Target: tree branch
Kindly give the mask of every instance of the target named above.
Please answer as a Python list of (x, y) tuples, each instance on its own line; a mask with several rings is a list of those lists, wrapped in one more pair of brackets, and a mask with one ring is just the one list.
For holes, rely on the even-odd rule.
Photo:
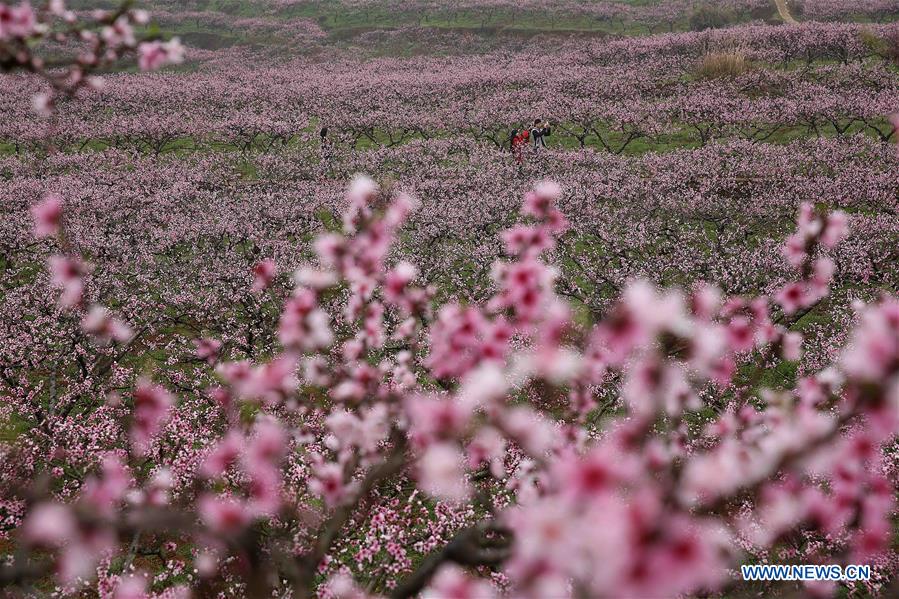
[(299, 597), (312, 596), (315, 574), (322, 560), (330, 550), (342, 529), (349, 521), (361, 501), (367, 497), (379, 482), (401, 472), (406, 465), (406, 437), (402, 431), (395, 428), (391, 436), (393, 448), (390, 454), (380, 463), (369, 471), (361, 482), (354, 497), (336, 508), (333, 514), (321, 527), (312, 550), (300, 558), (300, 565), (295, 586)]
[[(461, 530), (440, 550), (428, 556), (416, 570), (398, 585), (391, 594), (391, 599), (406, 599), (416, 595), (427, 586), (443, 563), (454, 563), (468, 567), (485, 566), (495, 567), (503, 563), (510, 556), (511, 531), (499, 526), (493, 521), (486, 521)], [(494, 532), (498, 538), (492, 539), (487, 536)]]

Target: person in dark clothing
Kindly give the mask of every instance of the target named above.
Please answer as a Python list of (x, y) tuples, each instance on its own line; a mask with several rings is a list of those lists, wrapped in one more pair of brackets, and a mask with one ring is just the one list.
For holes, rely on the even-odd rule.
[(323, 158), (328, 157), (326, 158), (330, 159), (331, 149), (331, 141), (328, 137), (328, 127), (322, 127), (320, 131), (320, 145)]
[(519, 133), (518, 129), (513, 128), (510, 133), (509, 142), (509, 147), (510, 151), (514, 151), (514, 148), (515, 140)]
[(533, 140), (533, 145), (535, 149), (540, 148), (545, 148), (546, 146), (545, 137), (548, 137), (551, 133), (550, 125), (548, 121), (541, 121), (541, 119), (535, 119), (534, 124), (530, 131), (530, 135)]
[(328, 127), (322, 127), (320, 131), (320, 168), (322, 172), (322, 178), (325, 178), (325, 172), (330, 172), (333, 155), (333, 149), (331, 140), (328, 136)]

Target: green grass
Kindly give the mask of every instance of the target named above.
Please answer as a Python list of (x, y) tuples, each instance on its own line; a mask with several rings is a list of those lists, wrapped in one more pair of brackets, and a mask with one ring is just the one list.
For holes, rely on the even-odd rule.
[[(188, 137), (178, 137), (163, 143), (159, 154), (175, 154), (242, 153), (249, 157), (266, 152), (276, 152), (286, 148), (295, 148), (305, 143), (298, 135), (285, 144), (277, 143), (271, 148), (272, 138), (261, 134), (252, 146), (246, 149), (234, 143), (221, 142), (216, 140)], [(637, 138), (629, 143), (621, 154), (627, 156), (639, 156), (648, 152), (664, 153), (681, 149), (697, 148), (702, 144), (695, 130), (676, 125), (664, 133)], [(762, 141), (773, 144), (786, 144), (805, 139), (813, 139), (817, 136), (804, 125), (783, 126)], [(577, 137), (564, 132), (564, 127), (556, 126), (553, 133), (547, 140), (547, 146), (552, 149), (576, 150), (582, 147)], [(58, 150), (68, 153), (85, 152), (101, 152), (112, 147), (111, 143), (103, 139), (92, 139), (79, 141)], [(388, 134), (383, 131), (375, 131), (371, 137), (361, 136), (354, 147), (355, 151), (364, 151), (383, 147), (391, 143)], [(626, 134), (607, 128), (598, 129), (609, 146), (616, 150), (621, 148), (626, 138)], [(862, 124), (856, 122), (844, 132), (844, 136), (862, 134), (877, 138), (875, 132)], [(16, 146), (14, 142), (0, 140), (0, 157), (16, 156)], [(596, 134), (591, 132), (584, 139), (584, 147), (605, 151)], [(840, 136), (833, 124), (827, 123), (819, 126), (820, 137), (833, 138)], [(254, 167), (246, 160), (237, 167), (249, 179), (255, 178)], [(439, 131), (429, 136), (433, 139), (444, 139), (458, 137), (459, 133), (448, 131)], [(154, 153), (155, 149), (144, 143), (134, 142), (123, 147), (135, 147), (148, 154)], [(422, 134), (412, 133), (404, 138), (400, 145), (423, 139)], [(885, 128), (889, 126), (886, 117), (870, 121), (872, 125)], [(742, 138), (735, 133), (714, 138), (720, 141)], [(297, 133), (314, 133), (315, 126), (311, 125)], [(30, 154), (28, 150), (22, 145), (18, 155)], [(464, 139), (473, 141), (471, 137), (463, 134)], [(509, 129), (518, 124), (509, 122)]]
[[(262, 5), (244, 0), (211, 0), (203, 6), (206, 11), (225, 14), (236, 18), (259, 17), (286, 19), (301, 17), (316, 20), (322, 28), (338, 37), (376, 29), (391, 29), (401, 27), (421, 27), (449, 30), (479, 30), (488, 34), (500, 31), (528, 33), (589, 33), (632, 36), (669, 31), (683, 31), (688, 29), (689, 23), (686, 15), (672, 23), (662, 23), (653, 27), (627, 20), (607, 20), (576, 12), (566, 13), (529, 9), (511, 10), (486, 7), (456, 9), (451, 5), (428, 11), (398, 10), (393, 6), (375, 6), (348, 10), (338, 3), (308, 3), (295, 5), (274, 13)], [(633, 1), (622, 3), (637, 6), (646, 5), (646, 2)], [(748, 20), (748, 15), (742, 15), (739, 21)]]
[(0, 443), (7, 443), (15, 441), (20, 435), (29, 430), (30, 426), (28, 422), (14, 413), (4, 420), (0, 420)]
[[(269, 4), (244, 0), (209, 0), (197, 4), (197, 10), (228, 15), (235, 18), (260, 17), (285, 20), (300, 17), (314, 19), (337, 40), (365, 31), (406, 27), (421, 27), (446, 30), (461, 30), (478, 31), (489, 36), (499, 32), (530, 34), (577, 33), (636, 36), (669, 31), (684, 31), (689, 29), (689, 12), (673, 22), (650, 25), (627, 20), (606, 20), (575, 11), (561, 13), (551, 10), (513, 9), (498, 9), (493, 7), (455, 8), (450, 2), (435, 9), (424, 11), (397, 9), (395, 5), (378, 5), (361, 8), (348, 8), (339, 2), (305, 2), (274, 11)], [(193, 32), (215, 37), (214, 45), (222, 44), (255, 43), (270, 45), (286, 42), (269, 36), (258, 36), (255, 40), (238, 31), (229, 31), (226, 36), (219, 28), (199, 26), (194, 21)], [(113, 0), (75, 1), (71, 4), (77, 8), (100, 6), (110, 8), (116, 4)], [(655, 0), (621, 0), (622, 4), (639, 7), (653, 5)], [(175, 33), (189, 34), (190, 24), (186, 22), (181, 26), (170, 28)], [(751, 16), (747, 11), (734, 16), (734, 24), (750, 20)], [(773, 5), (769, 17), (773, 21), (777, 20)], [(863, 22), (870, 20), (860, 16), (856, 20)]]

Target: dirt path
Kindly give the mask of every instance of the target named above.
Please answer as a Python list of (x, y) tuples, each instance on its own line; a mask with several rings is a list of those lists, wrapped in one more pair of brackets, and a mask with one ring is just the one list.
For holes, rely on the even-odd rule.
[(786, 23), (791, 24), (797, 24), (798, 22), (793, 17), (790, 13), (787, 4), (786, 0), (775, 0), (776, 7), (780, 16)]

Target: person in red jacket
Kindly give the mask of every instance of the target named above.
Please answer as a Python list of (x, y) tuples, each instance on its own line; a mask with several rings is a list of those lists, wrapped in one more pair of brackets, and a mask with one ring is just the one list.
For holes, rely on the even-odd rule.
[(523, 164), (523, 156), (524, 148), (527, 146), (530, 135), (528, 130), (522, 130), (512, 141), (511, 148), (516, 161), (519, 165)]

